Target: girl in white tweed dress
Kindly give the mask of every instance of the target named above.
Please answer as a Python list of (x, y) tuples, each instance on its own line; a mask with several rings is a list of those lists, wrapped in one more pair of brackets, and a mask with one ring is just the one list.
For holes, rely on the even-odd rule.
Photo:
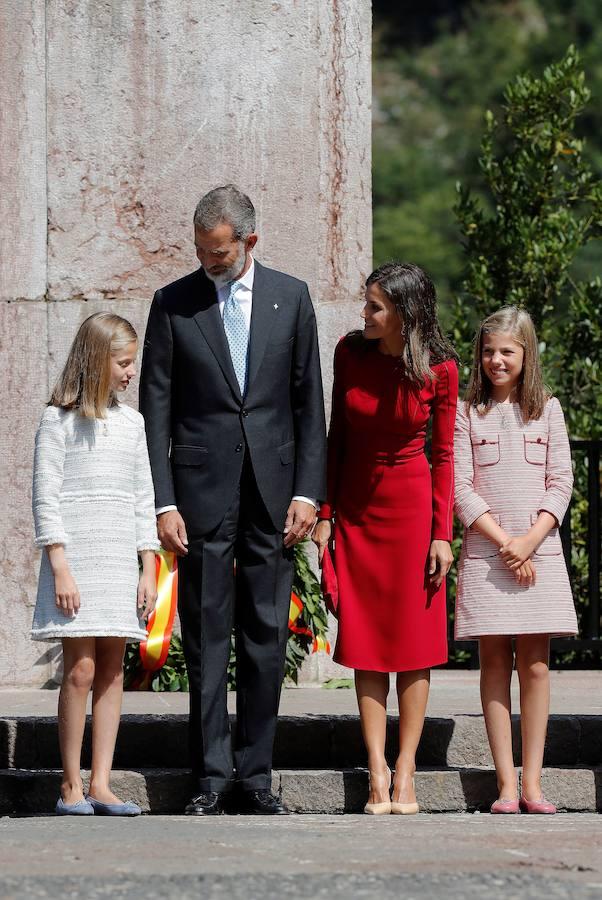
[[(36, 435), (33, 484), (33, 508), (37, 545), (43, 549), (32, 633), (33, 640), (62, 640), (64, 672), (59, 699), (59, 737), (63, 767), (61, 793), (56, 810), (59, 814), (88, 815), (92, 814), (135, 815), (141, 811), (133, 802), (122, 803), (110, 790), (109, 782), (122, 698), (124, 649), (127, 642), (146, 638), (145, 621), (152, 612), (156, 598), (154, 551), (159, 548), (155, 522), (154, 494), (142, 415), (116, 401), (135, 373), (137, 335), (130, 323), (115, 314), (100, 313), (90, 316), (79, 329)], [(92, 688), (92, 766), (89, 796), (84, 798), (80, 767), (87, 698)], [(142, 560), (142, 571), (139, 575), (138, 553)]]
[[(465, 528), (458, 573), (455, 625), (456, 640), (479, 638), (483, 713), (498, 779), (499, 797), (492, 807), (493, 813), (554, 813), (556, 808), (542, 797), (541, 774), (549, 708), (549, 636), (577, 633), (576, 615), (558, 529), (570, 501), (573, 480), (569, 442), (559, 400), (546, 395), (540, 371), (537, 340), (532, 321), (526, 311), (507, 306), (482, 322), (476, 341), (473, 368), (465, 402), (458, 405), (455, 434), (455, 509)], [(521, 695), (522, 766), (521, 797), (517, 800), (517, 778), (513, 763), (510, 709), (510, 685), (515, 655)]]

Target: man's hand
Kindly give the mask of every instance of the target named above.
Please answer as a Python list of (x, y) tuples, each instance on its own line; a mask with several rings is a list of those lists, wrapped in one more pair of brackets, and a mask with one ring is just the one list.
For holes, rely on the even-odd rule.
[(512, 571), (518, 570), (531, 556), (535, 548), (532, 541), (527, 534), (508, 538), (501, 546), (499, 552), (502, 559)]
[(446, 576), (453, 561), (453, 557), (449, 541), (439, 540), (432, 540), (429, 553), (429, 575), (431, 583), (434, 587), (438, 589)]
[(157, 527), (159, 539), (163, 548), (168, 551), (175, 552), (178, 556), (183, 556), (187, 555), (188, 551), (187, 547), (188, 541), (185, 524), (183, 518), (177, 510), (171, 510), (161, 513), (157, 518)]
[(330, 519), (323, 519), (318, 522), (313, 531), (312, 539), (318, 550), (318, 562), (321, 568), (325, 550), (329, 543), (332, 535), (332, 524)]
[(311, 532), (316, 520), (316, 509), (312, 504), (299, 500), (292, 500), (287, 512), (284, 528), (284, 546), (289, 547), (293, 546), (301, 541)]

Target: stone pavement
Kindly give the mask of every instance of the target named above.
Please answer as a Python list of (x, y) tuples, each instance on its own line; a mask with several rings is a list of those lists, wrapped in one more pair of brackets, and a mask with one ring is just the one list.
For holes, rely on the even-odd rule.
[(602, 897), (602, 817), (586, 814), (551, 817), (464, 815), (421, 815), (414, 817), (294, 816), (284, 819), (229, 817), (207, 820), (157, 816), (125, 821), (105, 819), (78, 820), (49, 818), (0, 819), (0, 898), (114, 898), (131, 897), (218, 900), (287, 900), (291, 898), (344, 898), (348, 900), (444, 900), (470, 898), (542, 900), (577, 900)]
[[(602, 670), (592, 671), (551, 671), (551, 714), (602, 715)], [(478, 671), (456, 670), (433, 670), (430, 696), (427, 716), (443, 716), (481, 714)], [(326, 689), (320, 686), (310, 687), (286, 687), (282, 693), (280, 714), (286, 716), (327, 715), (355, 715), (357, 711), (354, 689)], [(27, 716), (56, 716), (57, 694), (56, 690), (0, 689), (0, 717)], [(188, 695), (180, 693), (126, 692), (124, 696), (123, 714), (185, 714), (188, 710)], [(518, 712), (518, 680), (515, 672), (513, 678), (513, 706)], [(390, 713), (396, 712), (396, 698), (393, 686), (387, 703)], [(234, 713), (234, 696), (229, 696), (230, 710)]]
[[(494, 817), (476, 812), (452, 812), (486, 807), (495, 789), (480, 712), (477, 672), (436, 671), (433, 680), (417, 787), (422, 808), (432, 813), (406, 818), (327, 814), (360, 808), (365, 799), (366, 779), (354, 691), (288, 687), (283, 693), (275, 786), (293, 809), (307, 813), (277, 820), (230, 816), (206, 821), (159, 813), (181, 809), (190, 787), (190, 775), (184, 770), (186, 694), (127, 693), (114, 782), (116, 790), (131, 793), (157, 815), (126, 821), (98, 818), (82, 821), (45, 816), (0, 818), (0, 899), (145, 898), (149, 900), (256, 900), (321, 900), (399, 900), (470, 900), (487, 896), (487, 900), (578, 900), (602, 897), (602, 816), (585, 811), (551, 817)], [(568, 810), (602, 808), (602, 672), (557, 672), (552, 674), (552, 709), (545, 789)], [(51, 810), (58, 791), (58, 772), (39, 769), (56, 766), (56, 691), (0, 691), (0, 727), (4, 721), (6, 767), (0, 774), (0, 809)], [(139, 766), (163, 764), (170, 757), (176, 769), (144, 769)], [(390, 693), (390, 711), (395, 712), (394, 692)], [(20, 803), (11, 805), (11, 791)]]

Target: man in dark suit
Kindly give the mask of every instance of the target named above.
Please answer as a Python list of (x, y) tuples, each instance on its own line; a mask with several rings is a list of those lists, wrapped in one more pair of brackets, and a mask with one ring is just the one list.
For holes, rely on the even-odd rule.
[[(225, 795), (236, 783), (244, 812), (282, 815), (286, 808), (270, 791), (272, 751), (284, 665), (293, 570), (293, 546), (313, 530), (318, 500), (325, 495), (325, 420), (315, 317), (306, 283), (256, 263), (251, 252), (257, 241), (254, 209), (250, 199), (231, 184), (209, 192), (199, 201), (194, 218), (195, 246), (201, 268), (155, 293), (146, 330), (140, 389), (140, 408), (144, 415), (156, 497), (159, 535), (164, 548), (179, 553), (179, 611), (190, 686), (190, 750), (200, 790), (185, 809), (189, 815), (213, 815), (223, 812)], [(227, 705), (227, 672), (233, 624), (235, 629), (237, 694), (236, 732), (231, 742)]]

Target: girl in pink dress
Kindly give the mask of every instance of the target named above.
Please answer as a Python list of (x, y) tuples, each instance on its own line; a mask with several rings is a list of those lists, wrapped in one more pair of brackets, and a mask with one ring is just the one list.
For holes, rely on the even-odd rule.
[[(532, 320), (526, 311), (508, 306), (483, 321), (477, 335), (473, 368), (465, 402), (458, 405), (455, 434), (455, 509), (465, 528), (458, 573), (455, 627), (457, 640), (478, 639), (481, 670), (481, 696), (487, 732), (497, 774), (499, 796), (490, 810), (494, 813), (554, 813), (556, 808), (542, 797), (541, 775), (549, 709), (549, 636), (577, 633), (576, 616), (558, 529), (569, 504), (573, 484), (569, 442), (559, 400), (546, 394), (540, 371), (537, 340)], [(521, 797), (517, 800), (517, 776), (513, 763), (510, 709), (510, 685), (514, 659), (520, 683), (522, 750)]]

